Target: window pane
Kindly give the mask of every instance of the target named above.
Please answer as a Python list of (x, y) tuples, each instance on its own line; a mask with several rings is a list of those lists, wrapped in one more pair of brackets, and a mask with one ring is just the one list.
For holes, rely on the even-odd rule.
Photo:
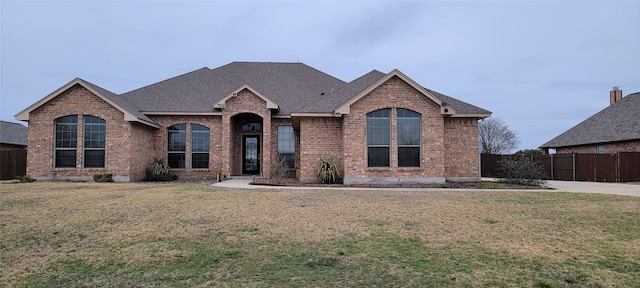
[(210, 146), (210, 129), (205, 126), (196, 124), (191, 124), (191, 152), (209, 152)]
[(95, 167), (104, 167), (105, 159), (106, 131), (106, 121), (98, 117), (87, 115), (83, 115), (84, 127), (83, 126), (84, 133), (84, 145), (83, 149), (85, 149), (83, 158), (84, 160), (84, 167), (94, 168)]
[(85, 121), (84, 128), (84, 148), (105, 148), (106, 138), (106, 122), (102, 119), (92, 116), (84, 116)]
[(57, 168), (67, 168), (71, 167), (72, 168), (76, 167), (76, 150), (56, 150), (55, 153), (56, 153), (55, 166)]
[(192, 153), (192, 168), (197, 169), (208, 169), (209, 167), (209, 153)]
[(295, 153), (295, 142), (294, 131), (292, 126), (278, 126), (278, 152), (284, 154)]
[(398, 167), (420, 167), (420, 147), (398, 147)]
[(177, 124), (167, 128), (168, 136), (168, 151), (186, 151), (186, 124)]
[(175, 169), (181, 169), (185, 168), (185, 153), (169, 153), (167, 159), (168, 157), (168, 164), (170, 168)]
[(389, 162), (390, 164), (389, 157), (389, 147), (368, 147), (368, 167), (390, 167)]
[(367, 114), (367, 141), (368, 151), (367, 155), (368, 167), (390, 167), (390, 157), (389, 153), (390, 149), (390, 117), (389, 117), (391, 109), (380, 109)]
[(91, 168), (95, 167), (99, 167), (100, 168), (105, 167), (105, 151), (103, 150), (85, 150), (84, 153), (84, 167)]
[(55, 133), (56, 137), (55, 144), (55, 148), (76, 148), (77, 144), (77, 115), (72, 115), (68, 116), (62, 117), (55, 120)]
[(398, 118), (398, 130), (397, 128), (398, 145), (420, 145), (420, 137), (421, 139), (420, 130), (420, 118)]
[(367, 145), (390, 145), (390, 126), (389, 109), (382, 109), (367, 114)]

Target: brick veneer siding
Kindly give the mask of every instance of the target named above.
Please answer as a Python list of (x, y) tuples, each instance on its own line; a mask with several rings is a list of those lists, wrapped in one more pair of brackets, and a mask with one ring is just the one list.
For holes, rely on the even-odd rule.
[[(162, 116), (154, 115), (152, 118), (163, 127), (156, 130), (153, 136), (153, 147), (147, 152), (141, 152), (149, 155), (145, 161), (145, 165), (150, 166), (154, 157), (167, 159), (167, 136), (168, 138), (167, 128), (177, 124), (186, 124), (186, 141), (185, 168), (177, 169), (171, 169), (171, 173), (175, 174), (181, 179), (217, 179), (218, 173), (222, 173), (221, 168), (222, 159), (221, 156), (222, 126), (221, 116), (217, 115), (201, 116), (191, 116), (185, 115), (177, 116), (173, 115), (167, 116)], [(210, 128), (209, 169), (197, 169), (191, 168), (191, 124), (198, 124)]]
[[(343, 146), (343, 127), (341, 118), (319, 118), (303, 117), (300, 121), (300, 139), (299, 143), (300, 149), (299, 179), (303, 182), (313, 182), (318, 181), (314, 171), (319, 162), (320, 157), (325, 158), (331, 157), (337, 160), (340, 167), (344, 167)], [(343, 170), (341, 175), (344, 175)]]
[(556, 148), (556, 154), (579, 153), (598, 153), (598, 146), (603, 145), (605, 149), (604, 153), (630, 152), (640, 152), (640, 139), (632, 141), (614, 142), (597, 144), (566, 147)]
[(222, 119), (221, 160), (221, 171), (223, 175), (242, 175), (242, 155), (233, 148), (241, 145), (240, 141), (236, 139), (238, 135), (237, 130), (238, 123), (232, 121), (234, 116), (242, 114), (254, 114), (262, 118), (262, 130), (260, 142), (262, 147), (260, 164), (262, 177), (269, 177), (272, 151), (271, 146), (272, 141), (268, 140), (272, 137), (271, 126), (271, 111), (266, 106), (266, 101), (260, 98), (248, 89), (244, 89), (235, 96), (226, 100), (224, 109), (222, 109)]
[(160, 129), (155, 128), (138, 123), (132, 122), (131, 124), (131, 134), (133, 137), (128, 138), (131, 143), (131, 156), (129, 160), (131, 167), (131, 174), (132, 176), (131, 181), (138, 181), (145, 180), (146, 176), (146, 169), (151, 168), (153, 158), (155, 154), (156, 147), (155, 146), (156, 142), (154, 141), (156, 133), (159, 133)]
[[(350, 114), (344, 115), (343, 135), (344, 147), (344, 178), (345, 184), (358, 184), (374, 182), (410, 182), (441, 183), (445, 182), (445, 139), (444, 118), (440, 113), (440, 107), (432, 101), (399, 78), (393, 77), (350, 106)], [(384, 108), (392, 108), (391, 119), (391, 155), (389, 168), (367, 168), (366, 117), (367, 113)], [(421, 160), (419, 168), (398, 168), (397, 153), (396, 130), (397, 117), (396, 108), (410, 109), (421, 114)], [(476, 147), (475, 143), (472, 147)]]
[(479, 174), (479, 156), (477, 148), (478, 142), (478, 120), (465, 118), (445, 118), (445, 176), (448, 181), (480, 181)]
[[(133, 127), (131, 123), (124, 120), (124, 114), (80, 85), (75, 85), (53, 99), (31, 112), (28, 129), (28, 139), (29, 143), (27, 173), (39, 179), (50, 180), (62, 179), (83, 180), (90, 180), (93, 175), (103, 173), (113, 173), (116, 181), (130, 181), (144, 175), (139, 175), (139, 169), (132, 170), (131, 163), (133, 158), (131, 146), (135, 137), (144, 138), (144, 135), (133, 135), (133, 130), (140, 130)], [(55, 126), (54, 122), (57, 118), (69, 115), (78, 115), (78, 136), (76, 164), (76, 168), (54, 168), (54, 154)], [(82, 158), (83, 154), (83, 115), (90, 115), (103, 118), (106, 122), (105, 168), (83, 168)], [(142, 141), (151, 141), (151, 139), (138, 139)]]

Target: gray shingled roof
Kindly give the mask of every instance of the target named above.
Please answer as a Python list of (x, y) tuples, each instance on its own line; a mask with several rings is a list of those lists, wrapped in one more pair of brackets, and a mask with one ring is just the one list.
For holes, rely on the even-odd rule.
[(624, 141), (640, 139), (640, 91), (624, 97), (619, 101), (609, 106), (570, 129), (542, 145), (540, 148), (555, 148), (581, 145), (602, 143)]
[(0, 121), (0, 143), (7, 144), (18, 145), (22, 145), (27, 146), (27, 132), (28, 128), (22, 124), (3, 121)]
[(324, 95), (319, 95), (317, 101), (309, 103), (294, 112), (332, 112), (337, 108), (385, 76), (387, 75), (377, 70), (374, 70), (350, 82), (338, 89), (328, 93), (324, 93)]
[[(348, 83), (301, 63), (251, 62), (233, 62), (214, 69), (203, 68), (119, 95), (139, 111), (146, 112), (212, 112), (214, 103), (220, 100), (242, 85), (246, 84), (279, 105), (278, 115), (288, 115), (292, 112), (331, 112), (387, 74), (374, 70)], [(460, 113), (467, 114), (486, 114), (491, 112), (436, 92), (435, 93)]]
[(428, 91), (432, 93), (437, 97), (455, 109), (459, 113), (477, 115), (484, 115), (492, 113), (489, 111), (460, 100), (451, 97), (429, 89), (425, 88)]
[(114, 93), (101, 87), (89, 82), (85, 80), (81, 80), (83, 81), (94, 89), (98, 91), (101, 95), (107, 98), (112, 101), (123, 109), (140, 119), (152, 123), (156, 123), (156, 122), (140, 112), (135, 106), (128, 102), (125, 98), (121, 97)]
[(332, 76), (304, 64), (300, 63), (247, 62), (235, 62), (211, 70), (212, 72), (222, 77), (235, 84), (236, 88), (243, 84), (247, 84), (280, 106), (279, 114), (287, 115), (292, 112), (296, 112), (321, 98), (323, 93), (327, 94), (334, 90), (338, 89), (346, 84), (345, 82)]
[(178, 76), (150, 85), (119, 95), (137, 107), (139, 111), (148, 112), (209, 112), (213, 111), (213, 103), (225, 96), (240, 85), (236, 85), (218, 76), (206, 67)]

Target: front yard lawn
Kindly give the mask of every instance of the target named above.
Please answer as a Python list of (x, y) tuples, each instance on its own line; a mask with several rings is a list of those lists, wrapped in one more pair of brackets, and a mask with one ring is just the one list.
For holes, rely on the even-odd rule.
[(413, 191), (381, 190), (369, 191), (262, 189), (236, 190), (191, 183), (103, 183), (38, 182), (26, 184), (0, 184), (0, 286), (15, 287), (272, 287), (277, 286), (312, 287), (444, 287), (477, 286), (522, 287), (636, 287), (640, 281), (640, 198), (607, 195), (548, 192)]

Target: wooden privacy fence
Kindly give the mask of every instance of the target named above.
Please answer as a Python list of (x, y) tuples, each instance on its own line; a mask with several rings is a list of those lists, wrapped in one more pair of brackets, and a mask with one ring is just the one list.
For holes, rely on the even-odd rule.
[[(527, 156), (544, 168), (546, 175), (546, 180), (582, 181), (601, 182), (629, 182), (640, 181), (640, 152), (620, 152), (613, 154), (589, 154), (581, 153)], [(499, 161), (507, 157), (514, 157), (511, 155), (481, 154), (481, 177), (499, 177)]]
[(18, 176), (22, 176), (26, 174), (27, 150), (22, 149), (20, 150), (0, 150), (0, 180), (14, 179)]

